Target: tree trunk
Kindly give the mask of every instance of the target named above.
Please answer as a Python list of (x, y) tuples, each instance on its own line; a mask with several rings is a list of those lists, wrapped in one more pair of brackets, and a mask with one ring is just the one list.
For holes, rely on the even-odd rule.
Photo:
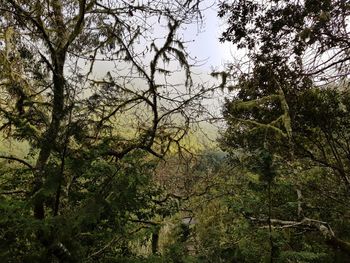
[(159, 236), (159, 228), (157, 227), (156, 226), (152, 234), (152, 253), (153, 255), (157, 254), (158, 250)]

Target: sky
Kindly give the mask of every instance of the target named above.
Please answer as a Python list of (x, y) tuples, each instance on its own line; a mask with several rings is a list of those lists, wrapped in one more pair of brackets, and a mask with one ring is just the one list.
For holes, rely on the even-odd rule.
[[(193, 42), (188, 43), (188, 50), (191, 57), (196, 57), (197, 60), (202, 62), (199, 67), (194, 67), (194, 72), (199, 73), (197, 76), (198, 83), (204, 82), (208, 85), (218, 85), (218, 81), (209, 74), (213, 71), (223, 71), (225, 63), (233, 61), (237, 51), (231, 43), (225, 42), (223, 43), (219, 41), (221, 34), (225, 29), (225, 21), (217, 16), (218, 10), (218, 0), (204, 0), (203, 23), (200, 25), (193, 24), (184, 28), (182, 33), (185, 40), (193, 39)], [(214, 115), (220, 115), (221, 110), (221, 106), (223, 102), (224, 94), (218, 90), (215, 94), (212, 94), (211, 98), (203, 102), (206, 106)]]
[[(202, 22), (198, 24), (194, 23), (189, 25), (183, 26), (178, 34), (187, 42), (187, 50), (192, 58), (194, 58), (199, 63), (192, 70), (195, 74), (192, 75), (195, 84), (200, 84), (202, 83), (208, 87), (214, 85), (218, 85), (218, 80), (209, 75), (213, 70), (223, 71), (225, 62), (233, 61), (233, 51), (235, 50), (232, 44), (227, 42), (222, 43), (218, 40), (225, 28), (224, 21), (217, 16), (218, 10), (218, 0), (204, 0), (201, 7), (203, 18)], [(204, 102), (211, 111), (219, 113), (221, 108), (223, 98), (223, 94), (215, 93), (217, 94), (212, 94), (210, 100)], [(94, 72), (98, 75), (104, 77), (107, 71), (114, 70), (114, 65), (104, 62), (96, 63)], [(165, 25), (157, 27), (157, 23), (155, 23), (154, 33), (161, 36), (168, 33), (161, 28)], [(183, 77), (183, 73), (175, 74), (174, 75), (176, 79)]]
[[(203, 19), (201, 23), (195, 23), (182, 26), (181, 31), (177, 32), (180, 37), (187, 42), (187, 50), (189, 53), (191, 58), (198, 62), (194, 70), (202, 76), (202, 78), (207, 79), (213, 70), (222, 70), (225, 62), (229, 61), (233, 61), (232, 51), (234, 50), (232, 44), (226, 42), (222, 43), (218, 40), (225, 28), (224, 21), (218, 18), (217, 14), (218, 4), (218, 0), (204, 0), (201, 7), (202, 11)], [(114, 65), (103, 62), (104, 63), (95, 63), (99, 66), (94, 67), (94, 72), (98, 75), (104, 76), (108, 70), (113, 69)], [(162, 29), (164, 25), (157, 26), (155, 22), (154, 34), (161, 36), (166, 34), (167, 32)], [(143, 49), (144, 47), (141, 42), (140, 48)]]
[(221, 43), (219, 40), (220, 35), (225, 28), (224, 20), (220, 20), (217, 15), (217, 11), (218, 1), (212, 0), (205, 0), (203, 6), (204, 7), (203, 16), (204, 19), (202, 25), (195, 25), (188, 26), (183, 30), (183, 34), (185, 39), (191, 39), (195, 40), (188, 45), (189, 50), (192, 57), (195, 57), (199, 60), (204, 62), (201, 68), (205, 71), (215, 68), (216, 69), (221, 68), (224, 63), (230, 60), (232, 61), (232, 54), (233, 48), (232, 44), (228, 43)]

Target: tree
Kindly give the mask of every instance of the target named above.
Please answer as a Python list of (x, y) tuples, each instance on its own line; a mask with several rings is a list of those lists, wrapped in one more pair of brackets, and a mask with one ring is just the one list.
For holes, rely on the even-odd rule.
[(348, 29), (347, 21), (349, 17), (349, 4), (346, 0), (332, 1), (328, 0), (320, 1), (311, 0), (299, 1), (268, 1), (264, 2), (235, 0), (221, 2), (219, 6), (219, 16), (227, 19), (228, 25), (221, 38), (222, 41), (229, 41), (236, 44), (238, 48), (247, 48), (249, 56), (254, 65), (270, 63), (274, 71), (284, 72), (288, 69), (297, 74), (289, 76), (297, 83), (308, 77), (321, 83), (329, 82), (348, 77), (349, 56), (347, 51), (349, 47)]
[[(305, 243), (317, 240), (317, 245), (323, 242), (317, 237), (311, 237), (310, 231), (316, 231), (325, 238), (326, 243), (343, 252), (345, 259), (349, 257), (347, 228), (337, 222), (339, 211), (347, 210), (348, 197), (347, 168), (349, 163), (347, 142), (348, 103), (340, 99), (348, 97), (348, 67), (349, 29), (346, 23), (349, 17), (349, 4), (345, 1), (225, 1), (220, 4), (219, 16), (226, 18), (229, 25), (222, 35), (222, 41), (229, 41), (247, 52), (245, 63), (230, 65), (226, 72), (214, 73), (213, 76), (221, 76), (223, 81), (222, 86), (234, 92), (232, 99), (228, 99), (224, 106), (224, 118), (228, 127), (221, 139), (223, 149), (229, 152), (231, 163), (243, 165), (248, 178), (251, 173), (258, 175), (265, 188), (257, 187), (254, 195), (258, 201), (253, 203), (265, 202), (268, 206), (262, 208), (256, 206), (248, 211), (243, 207), (243, 216), (257, 228), (268, 228), (270, 233), (270, 261), (281, 259), (282, 255), (274, 252), (284, 250), (275, 235), (277, 231), (288, 229), (302, 229)], [(274, 175), (272, 180), (266, 180), (265, 168), (270, 168)], [(287, 244), (297, 252), (308, 252), (290, 242)], [(282, 209), (292, 203), (296, 205), (291, 215), (289, 209)], [(341, 214), (342, 220), (347, 221), (347, 215)], [(332, 253), (323, 248), (324, 253)], [(272, 165), (261, 165), (267, 162)]]
[[(143, 167), (138, 168), (133, 158), (141, 164), (144, 157), (139, 158), (140, 150), (157, 157), (162, 157), (187, 134), (193, 112), (200, 107), (199, 102), (204, 90), (198, 91), (191, 80), (191, 65), (182, 39), (176, 33), (182, 25), (200, 19), (199, 1), (179, 1), (175, 3), (166, 1), (116, 2), (111, 1), (81, 0), (25, 1), (11, 0), (1, 2), (0, 38), (1, 132), (9, 138), (29, 143), (29, 152), (23, 156), (15, 156), (4, 153), (1, 158), (19, 164), (14, 167), (23, 176), (21, 184), (15, 181), (13, 168), (7, 171), (9, 181), (5, 184), (7, 204), (18, 201), (15, 209), (21, 219), (33, 214), (32, 225), (39, 244), (33, 240), (33, 231), (29, 231), (22, 241), (29, 239), (32, 246), (18, 256), (17, 261), (22, 261), (29, 252), (44, 261), (54, 257), (61, 262), (80, 260), (89, 254), (88, 243), (81, 242), (84, 249), (74, 251), (78, 245), (70, 242), (85, 231), (95, 231), (97, 226), (109, 231), (101, 222), (120, 219), (120, 229), (141, 207), (125, 207), (128, 203), (139, 198), (140, 189)], [(108, 198), (124, 200), (125, 204), (119, 204), (108, 217), (102, 215), (111, 208), (106, 202)], [(80, 212), (85, 215), (69, 232), (66, 227)], [(158, 23), (163, 29), (163, 36), (156, 36), (153, 31)], [(185, 73), (180, 82), (174, 75), (177, 70)], [(8, 261), (18, 250), (4, 256)], [(11, 191), (21, 193), (14, 198)], [(27, 208), (28, 199), (32, 206), (32, 210)], [(23, 204), (27, 209), (21, 209), (17, 204)], [(128, 165), (135, 166), (136, 170), (130, 169)], [(131, 196), (121, 196), (130, 192)], [(7, 212), (10, 206), (4, 205)]]

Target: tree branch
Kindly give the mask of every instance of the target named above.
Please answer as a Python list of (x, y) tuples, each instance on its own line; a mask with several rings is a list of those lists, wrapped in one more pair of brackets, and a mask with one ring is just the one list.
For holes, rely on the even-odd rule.
[(17, 157), (11, 155), (7, 156), (3, 155), (0, 155), (0, 159), (6, 159), (12, 161), (16, 161), (26, 166), (32, 170), (34, 170), (34, 167), (30, 164), (24, 160)]
[[(76, 37), (77, 37), (81, 30), (83, 25), (85, 13), (86, 13), (86, 0), (80, 0), (79, 3), (79, 12), (76, 18), (77, 21), (75, 25), (73, 30), (69, 36), (63, 48), (63, 50), (67, 50), (68, 46), (73, 42)], [(93, 0), (89, 5), (89, 9), (90, 8), (93, 6), (94, 2)]]
[(8, 1), (15, 9), (15, 10), (19, 13), (15, 15), (23, 16), (33, 23), (33, 24), (39, 31), (42, 35), (45, 42), (48, 46), (51, 53), (55, 52), (54, 51), (54, 48), (51, 41), (49, 36), (41, 21), (36, 20), (36, 19), (19, 5), (13, 0), (8, 0)]
[(245, 217), (254, 222), (267, 224), (269, 220), (272, 225), (279, 227), (280, 229), (287, 228), (307, 228), (311, 230), (313, 229), (318, 231), (324, 238), (327, 244), (333, 247), (341, 250), (350, 256), (350, 243), (338, 238), (335, 234), (330, 226), (327, 222), (317, 220), (304, 217), (301, 221), (292, 221), (276, 219), (262, 219), (251, 217)]

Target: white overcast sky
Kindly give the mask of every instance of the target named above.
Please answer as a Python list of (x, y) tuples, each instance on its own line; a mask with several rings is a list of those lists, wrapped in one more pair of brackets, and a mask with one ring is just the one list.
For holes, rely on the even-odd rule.
[[(234, 49), (232, 44), (226, 42), (222, 44), (219, 40), (220, 35), (225, 28), (224, 21), (218, 18), (217, 14), (218, 0), (204, 0), (201, 6), (203, 18), (202, 23), (198, 24), (195, 23), (188, 25), (182, 27), (182, 31), (177, 33), (187, 42), (187, 50), (189, 53), (191, 58), (196, 60), (200, 66), (193, 71), (199, 74), (206, 79), (213, 69), (218, 70), (223, 69), (223, 64), (228, 61), (232, 62), (233, 58), (232, 53)], [(95, 63), (94, 71), (97, 76), (105, 76), (106, 72), (111, 70), (114, 66), (111, 62), (110, 66), (107, 62), (99, 63)], [(162, 26), (154, 28), (154, 33), (160, 35), (164, 34)]]
[(224, 21), (217, 17), (218, 1), (214, 0), (206, 0), (202, 7), (204, 7), (203, 16), (204, 19), (202, 25), (195, 25), (187, 26), (183, 31), (184, 37), (187, 41), (191, 39), (195, 40), (188, 45), (189, 50), (192, 57), (196, 57), (198, 60), (203, 61), (204, 65), (201, 67), (203, 71), (207, 71), (212, 68), (216, 68), (220, 67), (227, 61), (232, 60), (232, 44), (228, 43), (221, 43), (219, 40), (220, 35), (225, 28)]

